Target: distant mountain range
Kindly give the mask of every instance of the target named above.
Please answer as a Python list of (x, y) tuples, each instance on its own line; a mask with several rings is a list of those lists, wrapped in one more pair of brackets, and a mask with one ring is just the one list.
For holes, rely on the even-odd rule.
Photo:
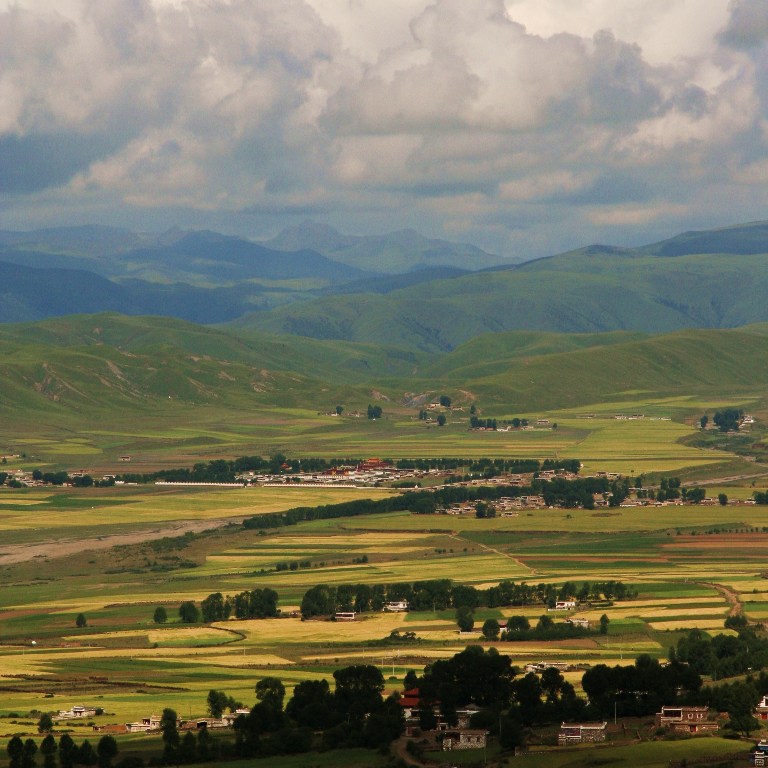
[[(478, 266), (500, 260), (469, 246), (426, 239), (413, 232), (374, 237), (375, 249), (366, 247), (367, 238), (349, 238), (327, 227), (319, 245), (351, 241), (354, 246), (341, 260), (334, 259), (307, 245), (312, 240), (302, 228), (285, 231), (281, 249), (239, 238), (208, 231), (171, 230), (159, 235), (138, 234), (122, 229), (97, 226), (87, 226), (22, 232), (0, 231), (0, 276), (4, 279), (0, 296), (0, 322), (24, 321), (80, 312), (114, 311), (129, 314), (166, 314), (201, 323), (217, 323), (235, 319), (248, 312), (260, 311), (325, 294), (359, 292), (384, 293), (433, 279), (456, 277), (468, 272), (450, 264), (471, 262), (470, 256), (479, 255)], [(285, 248), (285, 241), (298, 236), (303, 231), (303, 240), (294, 248)], [(361, 268), (360, 263), (373, 264), (372, 269)]]
[[(27, 321), (76, 313), (112, 312), (172, 316), (199, 323), (232, 323), (236, 330), (396, 347), (407, 352), (447, 352), (480, 335), (516, 330), (582, 333), (621, 331), (659, 334), (685, 328), (729, 328), (768, 321), (768, 222), (760, 222), (715, 230), (684, 233), (664, 241), (637, 248), (596, 245), (524, 263), (486, 266), (496, 258), (472, 247), (430, 240), (408, 230), (381, 237), (344, 236), (331, 228), (310, 223), (287, 230), (266, 245), (213, 232), (172, 230), (157, 236), (101, 227), (83, 227), (0, 233), (0, 322)], [(393, 275), (393, 264), (408, 268)]]
[(730, 328), (768, 320), (768, 224), (762, 222), (708, 232), (691, 232), (641, 248), (621, 248), (597, 245), (533, 261), (410, 286), (381, 295), (367, 293), (319, 298), (240, 319), (236, 324), (274, 333), (299, 334), (316, 338), (371, 342), (381, 341), (423, 351), (447, 351), (480, 334), (512, 330), (537, 330), (572, 333), (589, 333), (620, 330), (662, 333), (684, 328)]
[(332, 227), (309, 221), (287, 229), (264, 244), (270, 247), (285, 251), (313, 249), (338, 262), (372, 271), (394, 274), (439, 267), (454, 267), (469, 271), (474, 271), (511, 261), (488, 253), (474, 246), (426, 238), (414, 230), (408, 229), (382, 235), (368, 236), (343, 235)]

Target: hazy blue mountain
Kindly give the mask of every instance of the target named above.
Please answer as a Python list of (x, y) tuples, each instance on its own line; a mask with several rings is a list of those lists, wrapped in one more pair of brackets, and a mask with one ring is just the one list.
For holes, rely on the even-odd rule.
[(21, 322), (65, 315), (109, 311), (130, 315), (169, 315), (200, 323), (218, 323), (231, 320), (259, 307), (259, 292), (257, 287), (247, 284), (226, 288), (201, 288), (183, 284), (164, 284), (133, 280), (118, 284), (92, 272), (77, 269), (33, 268), (0, 261), (0, 322)]
[[(512, 330), (532, 330), (574, 333), (590, 333), (618, 330), (661, 333), (687, 328), (728, 328), (768, 321), (768, 305), (764, 298), (768, 291), (768, 242), (764, 240), (765, 225), (750, 225), (715, 231), (710, 241), (706, 232), (680, 236), (664, 243), (637, 249), (594, 246), (505, 268), (482, 271), (448, 280), (430, 281), (383, 294), (355, 294), (319, 299), (284, 307), (238, 322), (264, 331), (299, 334), (316, 338), (369, 342), (380, 339), (409, 348), (430, 351), (447, 351), (481, 334)], [(708, 246), (716, 252), (696, 253)], [(719, 252), (726, 244), (733, 252)], [(667, 256), (673, 251), (680, 252), (673, 259)]]
[(670, 257), (693, 254), (714, 254), (719, 253), (742, 254), (768, 254), (768, 222), (762, 221), (705, 231), (691, 231), (680, 234), (672, 238), (638, 249), (643, 252), (666, 257)]
[(19, 231), (0, 231), (0, 247), (12, 247), (19, 249), (75, 255), (101, 256), (120, 252), (140, 246), (145, 238), (126, 229), (94, 225), (77, 226), (40, 229), (27, 232)]
[(345, 235), (329, 226), (309, 221), (289, 228), (264, 244), (272, 248), (283, 250), (313, 249), (337, 261), (371, 271), (391, 273), (400, 273), (441, 266), (449, 266), (473, 271), (510, 261), (484, 251), (472, 245), (426, 238), (411, 228), (382, 235), (364, 236)]
[(189, 282), (217, 283), (251, 279), (274, 280), (311, 279), (335, 283), (345, 282), (371, 275), (371, 273), (330, 259), (315, 251), (305, 249), (287, 252), (272, 249), (244, 239), (207, 231), (188, 232), (170, 243), (128, 251), (118, 257), (127, 274), (143, 276), (150, 274), (162, 274), (170, 278), (182, 278)]

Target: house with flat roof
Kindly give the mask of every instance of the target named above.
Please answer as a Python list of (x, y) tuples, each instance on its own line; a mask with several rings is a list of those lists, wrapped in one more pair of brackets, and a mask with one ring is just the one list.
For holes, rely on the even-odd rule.
[(709, 719), (709, 708), (705, 706), (663, 706), (660, 712), (656, 714), (656, 726), (668, 728), (676, 733), (696, 733), (706, 731), (714, 731), (719, 729), (719, 724)]
[(480, 729), (452, 729), (445, 732), (442, 743), (443, 751), (473, 749), (477, 749), (486, 748), (489, 731)]
[(600, 723), (562, 723), (560, 731), (558, 735), (558, 744), (562, 746), (583, 743), (591, 743), (604, 742), (606, 738), (607, 720)]

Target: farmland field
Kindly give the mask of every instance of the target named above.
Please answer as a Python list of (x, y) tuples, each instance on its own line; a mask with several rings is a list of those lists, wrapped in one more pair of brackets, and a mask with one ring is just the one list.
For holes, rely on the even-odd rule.
[[(205, 716), (207, 692), (218, 688), (241, 702), (253, 703), (255, 682), (266, 676), (278, 676), (289, 691), (302, 680), (330, 680), (338, 667), (364, 663), (381, 667), (388, 691), (401, 690), (405, 673), (454, 655), (469, 644), (494, 645), (520, 668), (532, 661), (563, 661), (574, 667), (565, 677), (578, 688), (583, 668), (599, 663), (629, 665), (640, 652), (664, 660), (683, 632), (696, 627), (725, 634), (724, 619), (737, 608), (752, 622), (768, 620), (768, 583), (763, 554), (768, 544), (768, 507), (748, 504), (521, 510), (516, 517), (417, 515), (408, 511), (307, 522), (280, 528), (250, 531), (240, 524), (248, 517), (302, 507), (393, 495), (388, 488), (175, 488), (125, 485), (111, 488), (1, 489), (0, 503), (0, 739), (15, 733), (34, 734), (35, 714), (87, 702), (103, 708), (95, 724), (126, 723), (173, 707), (184, 717)], [(209, 409), (210, 427), (174, 424), (157, 431), (144, 425), (105, 421), (101, 429), (59, 442), (55, 434), (8, 442), (9, 453), (29, 452), (26, 458), (11, 458), (7, 465), (53, 467), (74, 460), (90, 469), (144, 471), (225, 456), (283, 451), (291, 455), (578, 457), (585, 473), (602, 470), (658, 476), (663, 472), (713, 479), (708, 493), (743, 502), (762, 486), (767, 467), (729, 454), (679, 443), (694, 431), (689, 414), (712, 405), (707, 399), (675, 395), (526, 414), (558, 422), (557, 429), (502, 432), (469, 432), (463, 415), (443, 429), (421, 425), (404, 409), (393, 407), (385, 420), (334, 419), (303, 408), (274, 408), (251, 421), (215, 423), (216, 409)], [(295, 615), (305, 592), (314, 585), (389, 584), (442, 578), (484, 589), (504, 581), (552, 584), (620, 580), (638, 592), (633, 599), (581, 608), (574, 614), (596, 627), (603, 613), (609, 617), (608, 632), (574, 639), (488, 643), (478, 632), (484, 620), (525, 616), (533, 625), (547, 609), (542, 605), (476, 609), (474, 631), (459, 634), (453, 610), (417, 610), (406, 614), (366, 613), (353, 622), (303, 621)], [(264, 587), (276, 590), (284, 617), (183, 624), (177, 613), (181, 601), (200, 602), (214, 591), (229, 595)], [(627, 747), (608, 747), (605, 758), (638, 765), (659, 765), (701, 753), (731, 755), (734, 743), (710, 738), (706, 744), (650, 743), (629, 755)], [(525, 765), (582, 765), (580, 754), (556, 752), (526, 756)], [(93, 733), (86, 724), (67, 724), (78, 739)], [(643, 411), (644, 419), (616, 419), (616, 414)], [(167, 610), (167, 624), (154, 623), (157, 607)], [(357, 753), (348, 753), (349, 765), (376, 765), (363, 762)], [(130, 467), (119, 466), (117, 455), (131, 453)], [(274, 766), (291, 766), (290, 758), (275, 758)], [(86, 627), (75, 626), (79, 613), (87, 619)], [(571, 614), (551, 612), (556, 623)]]

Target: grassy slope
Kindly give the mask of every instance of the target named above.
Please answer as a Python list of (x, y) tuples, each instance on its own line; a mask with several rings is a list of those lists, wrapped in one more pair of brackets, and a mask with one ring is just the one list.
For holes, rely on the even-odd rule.
[(756, 329), (733, 330), (691, 330), (655, 337), (538, 356), (505, 345), (510, 339), (505, 336), (475, 339), (439, 360), (427, 371), (445, 379), (466, 384), (483, 401), (504, 400), (525, 403), (528, 408), (539, 407), (560, 408), (595, 402), (627, 393), (727, 392), (754, 390), (754, 382), (763, 380), (768, 373), (768, 338)]
[(693, 330), (647, 338), (638, 334), (566, 335), (526, 332), (483, 335), (436, 359), (388, 347), (251, 334), (237, 335), (173, 320), (100, 315), (60, 318), (40, 323), (0, 327), (1, 373), (4, 381), (3, 406), (21, 411), (30, 408), (54, 413), (63, 409), (125, 409), (148, 412), (162, 401), (202, 404), (322, 407), (335, 397), (351, 396), (356, 386), (360, 398), (370, 397), (370, 388), (380, 388), (397, 400), (405, 390), (470, 390), (485, 403), (521, 403), (524, 410), (579, 406), (630, 393), (716, 393), (751, 392), (768, 374), (768, 334), (762, 325), (735, 330)]
[(764, 255), (685, 255), (673, 259), (635, 253), (618, 255), (593, 249), (584, 250), (527, 263), (515, 269), (478, 273), (456, 279), (436, 281), (380, 296), (356, 295), (321, 299), (278, 309), (241, 320), (241, 324), (275, 332), (299, 333), (316, 338), (388, 342), (430, 351), (445, 351), (482, 333), (516, 329), (588, 333), (612, 330), (629, 330), (659, 333), (687, 327), (731, 327), (768, 320), (763, 300), (768, 284)]

